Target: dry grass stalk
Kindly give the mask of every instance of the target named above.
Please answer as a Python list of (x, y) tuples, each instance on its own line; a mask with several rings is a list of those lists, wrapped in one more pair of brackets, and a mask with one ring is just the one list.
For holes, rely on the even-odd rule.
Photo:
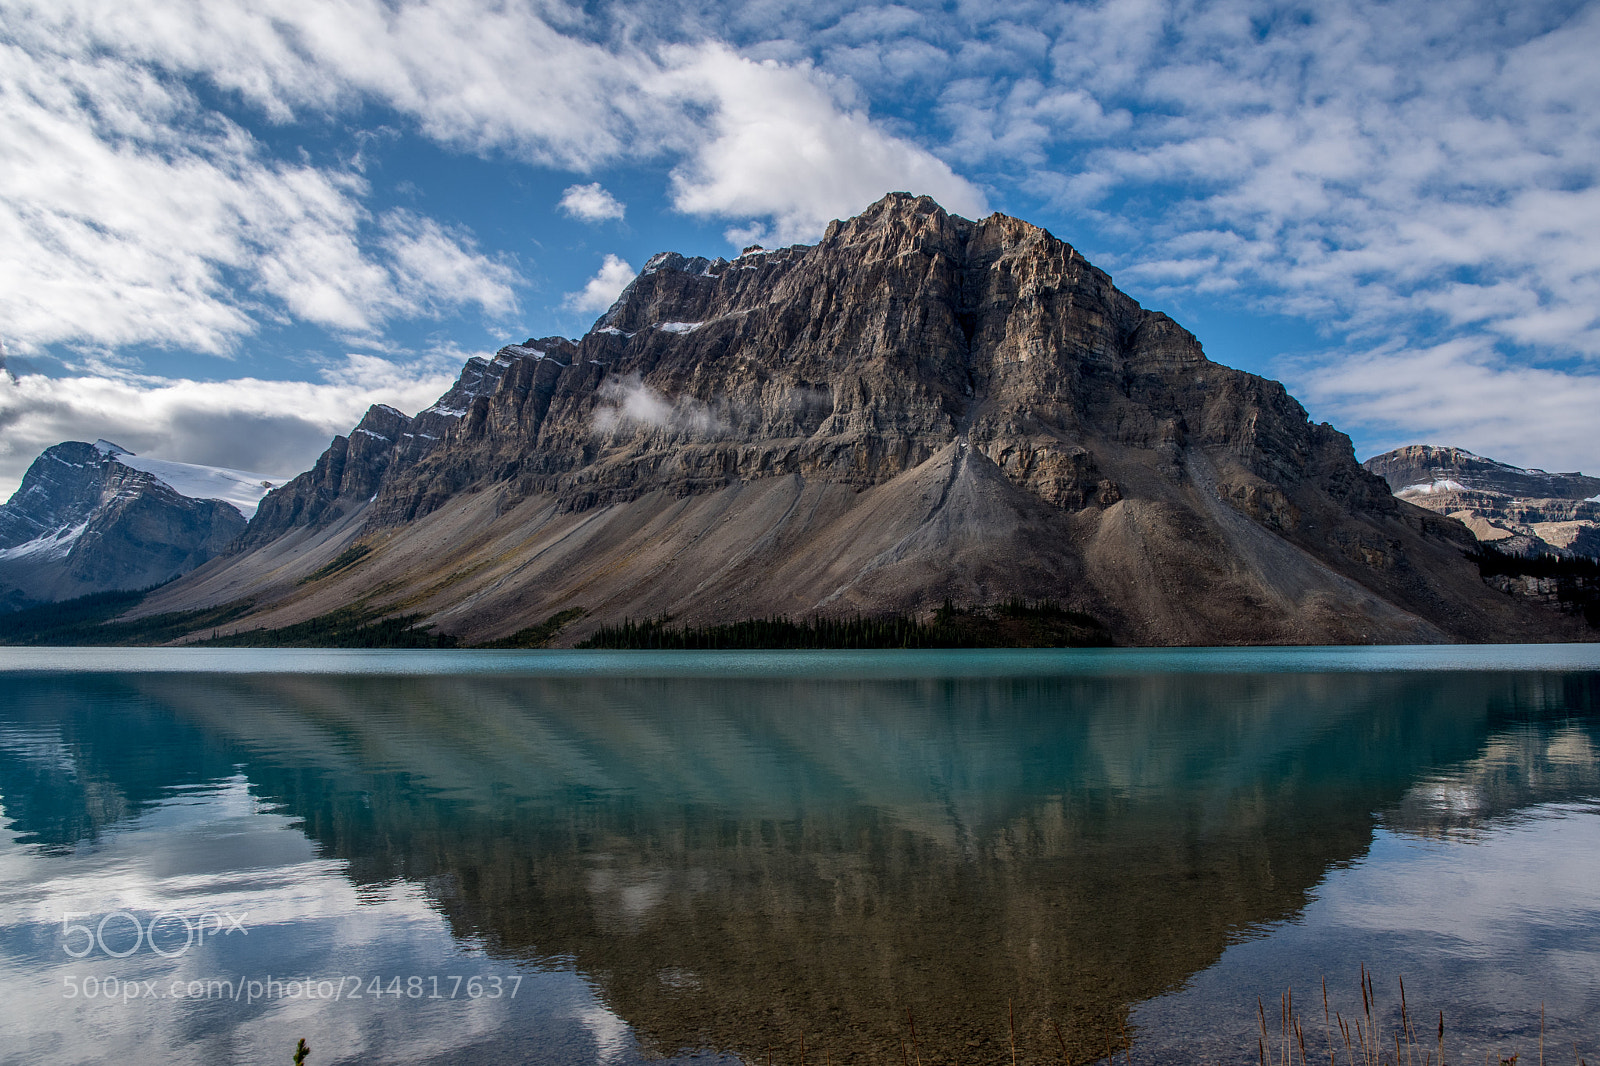
[(1071, 1066), (1070, 1058), (1064, 1038), (1059, 1025), (1053, 1018), (1051, 1022), (1059, 1043), (1064, 1066)]

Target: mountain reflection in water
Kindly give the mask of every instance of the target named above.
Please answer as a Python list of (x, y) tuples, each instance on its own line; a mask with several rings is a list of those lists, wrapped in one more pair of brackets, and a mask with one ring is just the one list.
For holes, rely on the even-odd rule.
[[(289, 817), (358, 887), (410, 883), (448, 920), (452, 934), (502, 958), (576, 967), (650, 1052), (708, 1048), (762, 1060), (795, 1061), (802, 1033), (812, 1062), (900, 1062), (913, 1025), (921, 1061), (1009, 1061), (1011, 1012), (1023, 1061), (1088, 1061), (1128, 1042), (1134, 1006), (1179, 989), (1255, 928), (1296, 917), (1326, 875), (1365, 856), (1378, 827), (1424, 837), (1459, 834), (1534, 805), (1600, 796), (1600, 681), (1594, 673), (1382, 672), (871, 680), (135, 675), (11, 676), (1, 722), (13, 734), (53, 738), (58, 758), (0, 743), (0, 793), (19, 842), (48, 850), (78, 848), (179, 788), (243, 777), (256, 800)], [(1254, 991), (1237, 1004), (1252, 1025)]]

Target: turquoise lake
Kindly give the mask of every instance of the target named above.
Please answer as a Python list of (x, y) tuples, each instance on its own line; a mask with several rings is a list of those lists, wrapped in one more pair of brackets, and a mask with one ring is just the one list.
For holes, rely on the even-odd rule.
[[(1338, 1019), (1394, 1056), (1402, 977), (1420, 1066), (1444, 1016), (1447, 1063), (1510, 1056), (1551, 1063), (1600, 1060), (1600, 646), (776, 653), (395, 652), (0, 648), (0, 1062), (285, 1063), (303, 1036), (311, 1063), (1028, 1063), (1282, 1062), (1288, 992), (1311, 1060), (1349, 1062)], [(1359, 986), (1365, 967), (1376, 996), (1368, 1013)]]

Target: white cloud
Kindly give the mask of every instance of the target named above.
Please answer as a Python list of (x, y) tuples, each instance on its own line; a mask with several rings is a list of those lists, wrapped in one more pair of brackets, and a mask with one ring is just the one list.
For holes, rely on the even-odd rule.
[(9, 497), (34, 458), (45, 448), (65, 440), (110, 439), (138, 453), (182, 462), (285, 473), (307, 470), (334, 434), (348, 433), (371, 403), (386, 403), (408, 413), (422, 409), (449, 388), (460, 365), (453, 350), (405, 364), (369, 355), (353, 355), (323, 372), (321, 381), (273, 381), (245, 378), (209, 382), (97, 373), (55, 379), (31, 373), (14, 378), (0, 371), (0, 498)]
[(607, 50), (551, 23), (583, 31), (586, 16), (561, 4), (508, 0), (427, 0), (398, 4), (377, 0), (344, 0), (336, 4), (291, 0), (163, 0), (159, 3), (129, 3), (124, 0), (20, 0), (18, 24), (35, 47), (48, 42), (71, 54), (111, 53), (176, 74), (202, 76), (282, 122), (309, 112), (330, 113), (372, 98), (413, 117), (425, 134), (441, 143), (470, 150), (508, 148), (533, 163), (580, 167), (672, 141), (675, 128), (659, 101), (637, 90), (655, 71), (649, 59), (636, 49)]
[[(288, 315), (353, 336), (374, 333), (387, 321), (471, 304), (495, 315), (514, 307), (510, 267), (478, 253), (469, 237), (408, 214), (373, 219), (362, 204), (369, 191), (360, 174), (271, 159), (248, 132), (205, 107), (186, 85), (199, 78), (280, 124), (352, 111), (372, 101), (410, 117), (422, 133), (453, 149), (509, 152), (532, 163), (586, 169), (606, 161), (678, 158), (673, 197), (680, 210), (761, 230), (782, 241), (816, 238), (829, 219), (854, 213), (893, 188), (930, 193), (958, 212), (982, 213), (983, 195), (931, 153), (870, 119), (848, 84), (801, 63), (755, 62), (715, 43), (650, 51), (648, 34), (617, 33), (611, 45), (596, 42), (605, 26), (576, 8), (530, 0), (344, 0), (335, 6), (296, 0), (50, 0), (0, 0), (0, 144), (0, 237), (10, 253), (0, 285), (0, 331), (19, 352), (62, 341), (117, 346), (149, 342), (222, 353), (266, 316)], [(562, 206), (578, 218), (621, 217), (624, 206), (596, 183), (569, 187)]]
[(381, 218), (384, 235), (380, 242), (405, 311), (413, 315), (425, 310), (460, 303), (473, 303), (492, 315), (509, 315), (518, 308), (513, 288), (521, 281), (515, 270), (504, 262), (489, 259), (478, 252), (472, 235), (464, 230), (448, 230), (435, 220), (404, 211), (392, 211)]
[(566, 188), (558, 205), (567, 215), (589, 222), (596, 222), (612, 219), (620, 220), (624, 217), (625, 206), (596, 181), (586, 185), (573, 185)]
[[(284, 122), (309, 111), (324, 114), (372, 98), (413, 117), (425, 134), (447, 145), (479, 151), (506, 149), (533, 163), (586, 169), (611, 160), (683, 155), (674, 183), (676, 205), (692, 214), (733, 219), (772, 218), (778, 239), (815, 238), (829, 219), (855, 213), (888, 191), (903, 189), (931, 194), (956, 211), (983, 213), (983, 195), (930, 152), (874, 123), (843, 84), (803, 63), (755, 62), (718, 43), (666, 48), (659, 56), (634, 43), (607, 48), (582, 38), (593, 28), (577, 10), (519, 0), (423, 0), (394, 7), (379, 0), (348, 0), (334, 8), (292, 0), (178, 0), (146, 7), (113, 0), (65, 0), (26, 9), (34, 43), (48, 39), (68, 54), (112, 53), (156, 69), (204, 77)], [(569, 187), (562, 205), (580, 218), (620, 217), (621, 206), (597, 185)]]
[(1373, 454), (1414, 442), (1459, 447), (1517, 465), (1600, 473), (1595, 446), (1596, 411), (1600, 411), (1600, 373), (1563, 371), (1515, 364), (1500, 356), (1486, 338), (1454, 339), (1427, 347), (1392, 346), (1354, 353), (1335, 353), (1293, 370), (1288, 381), (1318, 414), (1346, 431), (1361, 431), (1372, 443)]
[(247, 131), (203, 110), (189, 91), (114, 54), (75, 55), (22, 46), (0, 41), (0, 235), (0, 331), (14, 352), (62, 342), (115, 347), (145, 343), (225, 354), (238, 337), (250, 333), (275, 302), (297, 318), (349, 334), (370, 334), (391, 318), (435, 314), (440, 307), (476, 304), (491, 314), (514, 308), (515, 272), (477, 252), (469, 238), (405, 213), (373, 220), (362, 203), (367, 185), (353, 174), (268, 159)]
[[(1120, 276), (1174, 279), (1171, 292), (1189, 291), (1185, 277), (1256, 293), (1257, 302), (1362, 334), (1393, 334), (1398, 320), (1411, 327), (1463, 326), (1558, 353), (1600, 357), (1600, 251), (1590, 237), (1600, 220), (1600, 118), (1587, 103), (1600, 88), (1590, 57), (1600, 48), (1600, 11), (1481, 2), (1418, 10), (1358, 0), (1305, 17), (1237, 0), (1184, 4), (1139, 1), (1070, 9), (1055, 40), (1053, 84), (1037, 94), (1067, 101), (1058, 117), (1035, 110), (1019, 129), (1015, 102), (1027, 79), (986, 86), (984, 96), (953, 83), (945, 98), (964, 153), (1053, 158), (1039, 169), (1036, 188), (1054, 187), (1062, 209), (1091, 214), (1129, 239)], [(1123, 116), (1127, 128), (1099, 128), (1100, 116)], [(1062, 158), (1073, 160), (1075, 173), (1061, 174)], [(1204, 269), (1183, 271), (1184, 258)]]
[[(670, 50), (671, 71), (662, 81), (674, 92), (709, 109), (709, 136), (673, 174), (673, 204), (686, 213), (733, 220), (772, 219), (765, 235), (780, 243), (817, 239), (829, 220), (854, 215), (889, 191), (902, 190), (931, 195), (949, 210), (975, 217), (988, 212), (982, 193), (929, 151), (884, 130), (859, 109), (849, 109), (839, 97), (844, 88), (810, 66), (747, 59), (719, 44)], [(749, 226), (729, 232), (735, 244), (752, 236)]]
[(598, 272), (580, 291), (566, 294), (562, 306), (576, 312), (604, 312), (612, 306), (637, 275), (628, 263), (616, 255), (607, 254)]

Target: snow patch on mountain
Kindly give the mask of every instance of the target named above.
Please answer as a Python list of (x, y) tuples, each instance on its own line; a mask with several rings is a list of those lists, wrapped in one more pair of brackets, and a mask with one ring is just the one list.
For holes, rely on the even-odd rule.
[(1460, 492), (1469, 491), (1466, 486), (1457, 481), (1449, 479), (1443, 479), (1425, 483), (1409, 485), (1399, 490), (1395, 495), (1418, 494), (1428, 494), (1444, 492)]
[(52, 531), (34, 539), (8, 549), (0, 550), (0, 560), (12, 560), (26, 558), (41, 560), (65, 557), (90, 524), (86, 521), (75, 526)]
[(216, 499), (230, 504), (247, 519), (253, 516), (262, 498), (271, 489), (288, 481), (291, 477), (155, 459), (137, 455), (102, 440), (95, 446), (107, 445), (116, 451), (101, 451), (114, 456), (117, 462), (134, 469), (149, 473), (181, 495), (196, 499)]

